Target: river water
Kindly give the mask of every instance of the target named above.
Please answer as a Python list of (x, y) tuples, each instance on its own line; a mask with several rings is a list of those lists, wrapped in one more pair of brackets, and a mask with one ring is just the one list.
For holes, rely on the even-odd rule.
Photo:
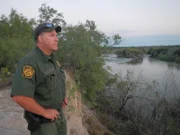
[(154, 98), (154, 94), (158, 93), (160, 97), (165, 97), (170, 100), (176, 98), (176, 99), (180, 97), (180, 65), (178, 64), (167, 62), (162, 61), (155, 59), (149, 58), (148, 56), (144, 56), (142, 60), (137, 62), (131, 63), (131, 59), (125, 58), (117, 58), (116, 55), (109, 55), (104, 57), (104, 58), (106, 62), (106, 68), (108, 65), (111, 69), (110, 73), (115, 74), (121, 74), (122, 77), (126, 77), (127, 71), (129, 71), (133, 72), (134, 79), (137, 79), (140, 75), (142, 80), (148, 84), (152, 86), (152, 84), (154, 88), (152, 88), (153, 92), (141, 91), (136, 92), (136, 94), (150, 98)]

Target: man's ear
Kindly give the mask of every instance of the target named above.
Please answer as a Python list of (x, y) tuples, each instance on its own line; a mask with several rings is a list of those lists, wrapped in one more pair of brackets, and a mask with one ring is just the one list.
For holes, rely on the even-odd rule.
[(40, 42), (41, 43), (43, 39), (43, 33), (41, 33), (38, 37), (38, 42)]

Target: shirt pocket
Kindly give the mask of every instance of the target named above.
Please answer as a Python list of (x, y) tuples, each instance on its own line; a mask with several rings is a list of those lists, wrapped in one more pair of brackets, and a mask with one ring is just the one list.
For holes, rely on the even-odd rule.
[(50, 90), (55, 90), (57, 87), (57, 76), (55, 72), (50, 73), (49, 76), (48, 74), (46, 78), (47, 88)]
[(65, 73), (63, 69), (61, 68), (59, 68), (59, 73), (62, 80), (65, 81)]

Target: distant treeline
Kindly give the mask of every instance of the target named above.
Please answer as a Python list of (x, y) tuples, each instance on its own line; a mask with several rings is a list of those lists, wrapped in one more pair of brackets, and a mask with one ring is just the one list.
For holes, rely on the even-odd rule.
[(155, 58), (165, 61), (176, 62), (176, 63), (180, 63), (180, 46), (164, 46), (162, 47), (153, 47), (149, 49), (147, 53), (152, 57)]
[(119, 57), (136, 58), (142, 58), (145, 54), (150, 55), (150, 57), (159, 59), (160, 60), (173, 62), (180, 63), (180, 45), (176, 45), (172, 46), (156, 46), (140, 47), (112, 47), (107, 49), (109, 50), (105, 52), (114, 53)]

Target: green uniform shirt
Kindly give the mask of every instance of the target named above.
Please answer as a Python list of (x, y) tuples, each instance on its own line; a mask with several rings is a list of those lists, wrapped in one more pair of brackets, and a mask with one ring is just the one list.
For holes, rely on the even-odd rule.
[(20, 95), (31, 97), (35, 99), (39, 104), (46, 108), (52, 108), (56, 109), (60, 108), (64, 99), (66, 94), (65, 89), (65, 75), (63, 70), (58, 62), (55, 58), (54, 54), (53, 54), (49, 56), (45, 55), (38, 47), (36, 47), (29, 53), (23, 58), (20, 61), (16, 70), (15, 76), (14, 76), (11, 94), (11, 96)]

